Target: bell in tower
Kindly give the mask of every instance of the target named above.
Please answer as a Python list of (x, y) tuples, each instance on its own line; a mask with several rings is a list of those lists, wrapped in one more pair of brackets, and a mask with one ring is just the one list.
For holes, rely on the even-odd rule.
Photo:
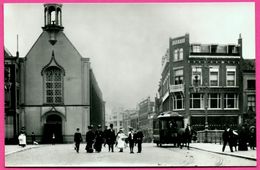
[(55, 44), (57, 40), (56, 39), (56, 35), (59, 31), (63, 31), (64, 27), (62, 25), (62, 9), (61, 11), (62, 5), (60, 4), (44, 4), (44, 25), (43, 30), (49, 32), (50, 36), (50, 38), (49, 42), (53, 45)]

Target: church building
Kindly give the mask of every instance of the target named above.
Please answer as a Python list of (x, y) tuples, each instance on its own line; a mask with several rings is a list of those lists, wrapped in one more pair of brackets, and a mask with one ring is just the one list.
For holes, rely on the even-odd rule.
[(104, 126), (105, 118), (104, 103), (101, 91), (99, 87), (90, 64), (89, 58), (85, 58), (80, 54), (67, 37), (63, 31), (62, 18), (62, 5), (58, 4), (44, 4), (44, 24), (42, 33), (31, 48), (25, 57), (20, 59), (21, 89), (21, 104), (20, 121), (21, 127), (24, 127), (30, 141), (30, 135), (33, 131), (37, 140), (43, 143), (50, 143), (54, 135), (57, 143), (63, 143), (72, 142), (76, 128), (80, 128), (83, 135), (87, 132), (87, 127), (92, 123), (95, 127), (99, 124)]

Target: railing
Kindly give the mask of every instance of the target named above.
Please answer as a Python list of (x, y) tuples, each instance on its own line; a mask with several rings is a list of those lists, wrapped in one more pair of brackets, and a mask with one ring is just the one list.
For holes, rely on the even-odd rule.
[[(203, 141), (208, 141), (208, 143), (216, 143), (214, 144), (220, 143), (221, 145), (222, 139), (222, 135), (224, 131), (225, 130), (204, 130), (202, 131), (198, 131), (197, 134), (197, 142), (200, 143), (205, 142)], [(207, 136), (207, 140), (205, 140), (205, 137)], [(205, 134), (206, 132), (207, 134), (206, 136)]]

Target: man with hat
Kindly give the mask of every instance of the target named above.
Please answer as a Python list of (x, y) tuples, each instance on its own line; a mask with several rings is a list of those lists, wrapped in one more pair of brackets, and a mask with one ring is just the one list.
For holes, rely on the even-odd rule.
[(75, 134), (74, 135), (75, 149), (78, 154), (79, 152), (80, 142), (82, 142), (82, 136), (80, 132), (78, 131), (81, 129), (77, 128)]
[(95, 142), (94, 147), (96, 151), (97, 152), (101, 152), (103, 140), (103, 133), (101, 129), (101, 125), (99, 125), (98, 124), (97, 129), (95, 133)]
[(88, 126), (88, 130), (89, 129), (87, 133), (86, 134), (86, 141), (87, 145), (86, 143), (86, 148), (85, 148), (87, 152), (88, 153), (92, 153), (93, 151), (93, 145), (95, 138), (95, 133), (93, 131), (93, 125), (89, 125), (91, 126)]
[(113, 124), (110, 124), (110, 128), (107, 132), (107, 136), (105, 137), (107, 137), (106, 142), (107, 143), (109, 148), (109, 152), (112, 151), (110, 152), (114, 152), (114, 146), (116, 138), (115, 132), (113, 128)]
[(138, 128), (136, 135), (136, 141), (138, 148), (138, 152), (136, 153), (141, 153), (142, 149), (142, 143), (144, 135), (143, 134), (140, 128)]
[(130, 131), (128, 135), (128, 139), (130, 151), (131, 154), (134, 153), (133, 150), (135, 142), (135, 135), (132, 127), (129, 127), (129, 131)]

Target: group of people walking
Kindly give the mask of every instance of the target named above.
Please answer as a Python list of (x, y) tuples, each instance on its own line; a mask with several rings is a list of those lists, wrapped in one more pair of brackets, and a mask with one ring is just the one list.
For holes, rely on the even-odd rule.
[[(136, 153), (141, 153), (142, 149), (142, 141), (144, 136), (143, 135), (142, 131), (138, 130), (139, 131), (135, 131), (130, 126), (128, 136), (124, 133), (122, 127), (116, 135), (114, 128), (113, 130), (113, 124), (110, 124), (110, 128), (108, 130), (107, 126), (103, 132), (102, 129), (101, 125), (98, 125), (96, 130), (94, 132), (94, 128), (93, 125), (88, 126), (88, 130), (86, 134), (86, 145), (85, 149), (87, 153), (97, 152), (101, 152), (102, 148), (102, 144), (105, 148), (107, 144), (108, 146), (108, 151), (110, 152), (114, 152), (114, 146), (116, 146), (119, 150), (119, 152), (123, 152), (123, 149), (126, 148), (128, 143), (129, 143), (130, 153), (134, 153), (133, 150), (135, 145), (137, 144), (138, 146), (138, 152)], [(81, 133), (79, 128), (77, 128), (75, 133), (74, 135), (75, 149), (78, 154), (79, 151), (80, 143), (83, 141)]]
[(247, 130), (245, 126), (243, 125), (242, 125), (238, 132), (238, 133), (230, 128), (231, 127), (227, 126), (222, 135), (223, 143), (222, 152), (226, 151), (225, 150), (226, 145), (228, 144), (231, 152), (234, 152), (233, 147), (237, 152), (237, 146), (239, 151), (247, 151), (249, 145), (250, 149), (254, 150), (256, 146), (256, 136), (255, 127), (251, 127)]

